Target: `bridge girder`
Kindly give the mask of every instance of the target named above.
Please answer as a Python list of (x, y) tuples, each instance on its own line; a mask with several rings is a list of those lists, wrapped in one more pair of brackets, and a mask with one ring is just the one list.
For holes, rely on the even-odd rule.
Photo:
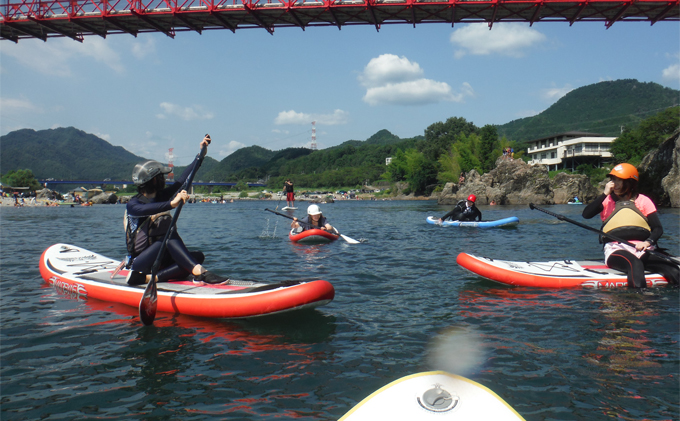
[(618, 22), (641, 22), (680, 21), (680, 0), (450, 0), (442, 1), (420, 0), (187, 0), (180, 5), (176, 0), (124, 0), (117, 2), (101, 0), (7, 0), (0, 7), (0, 37), (15, 42), (27, 38), (46, 39), (56, 37), (69, 37), (78, 41), (89, 35), (105, 37), (110, 34), (128, 33), (136, 37), (139, 33), (160, 32), (173, 38), (177, 32), (192, 31), (201, 33), (205, 30), (263, 28), (273, 35), (275, 28), (327, 26), (373, 25), (378, 31), (383, 25), (436, 23), (485, 22), (491, 27), (496, 22), (566, 22), (572, 25), (577, 22), (603, 21), (606, 28)]

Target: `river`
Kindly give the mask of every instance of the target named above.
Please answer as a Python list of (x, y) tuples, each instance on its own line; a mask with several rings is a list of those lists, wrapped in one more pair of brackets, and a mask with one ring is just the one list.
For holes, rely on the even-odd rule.
[[(1, 418), (5, 420), (68, 420), (101, 419), (272, 420), (276, 419), (335, 420), (375, 390), (402, 376), (440, 368), (463, 375), (495, 391), (527, 420), (680, 420), (680, 305), (678, 288), (654, 288), (642, 293), (625, 290), (509, 288), (477, 277), (458, 266), (454, 259), (462, 251), (508, 260), (533, 260), (601, 258), (602, 252), (594, 233), (524, 206), (481, 206), (485, 220), (517, 215), (521, 222), (516, 228), (486, 229), (441, 227), (425, 224), (427, 215), (442, 215), (450, 209), (430, 201), (345, 201), (320, 206), (331, 223), (350, 238), (367, 240), (354, 246), (343, 241), (317, 246), (297, 246), (287, 239), (288, 220), (263, 210), (277, 202), (245, 201), (226, 204), (191, 204), (184, 207), (177, 228), (189, 247), (206, 253), (206, 268), (232, 277), (264, 280), (325, 279), (335, 285), (336, 297), (327, 307), (275, 317), (245, 320), (214, 320), (158, 313), (154, 326), (143, 327), (135, 308), (93, 300), (79, 300), (47, 286), (39, 276), (38, 261), (42, 251), (56, 242), (71, 243), (116, 259), (124, 257), (123, 205), (97, 205), (92, 207), (24, 208), (3, 207), (0, 212), (1, 254)], [(660, 243), (680, 255), (680, 209), (659, 210), (666, 232)], [(555, 205), (544, 208), (580, 221), (581, 206)], [(295, 215), (304, 216), (304, 203)], [(597, 220), (583, 221), (599, 228)]]

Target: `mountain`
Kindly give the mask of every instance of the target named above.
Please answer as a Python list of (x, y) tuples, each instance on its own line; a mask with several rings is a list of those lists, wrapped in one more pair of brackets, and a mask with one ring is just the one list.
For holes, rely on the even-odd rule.
[(497, 127), (499, 135), (521, 143), (565, 132), (574, 131), (597, 133), (608, 136), (620, 136), (622, 126), (632, 128), (638, 125), (640, 121), (672, 106), (679, 105), (680, 91), (664, 87), (655, 83), (646, 83), (631, 79), (624, 80), (608, 81), (580, 87), (568, 93), (547, 109), (536, 116), (515, 120)]
[(113, 145), (94, 135), (72, 127), (36, 131), (31, 129), (23, 129), (8, 133), (0, 138), (0, 167), (3, 173), (23, 169), (30, 169), (37, 179), (49, 178), (75, 180), (80, 179), (102, 179), (107, 178), (121, 180), (130, 179), (134, 165), (145, 159), (129, 152), (122, 147)]
[(270, 161), (275, 154), (273, 151), (255, 145), (248, 147), (242, 148), (234, 152), (215, 165), (211, 166), (205, 166), (205, 160), (198, 174), (202, 180), (226, 180), (233, 174), (252, 167), (259, 167)]
[[(326, 186), (362, 184), (366, 180), (376, 180), (385, 170), (385, 158), (411, 148), (425, 150), (441, 136), (432, 139), (431, 127), (446, 124), (436, 123), (424, 130), (425, 136), (402, 139), (386, 130), (381, 130), (364, 141), (349, 140), (337, 146), (315, 151), (305, 148), (289, 148), (274, 152), (256, 145), (242, 148), (220, 161), (207, 157), (196, 176), (196, 180), (233, 181), (243, 180), (252, 181), (270, 176), (276, 185), (281, 184), (277, 178), (301, 175), (297, 183), (322, 184)], [(633, 129), (643, 119), (679, 103), (680, 92), (654, 83), (645, 83), (630, 79), (593, 84), (573, 90), (537, 116), (516, 120), (496, 127), (500, 136), (521, 142), (569, 131), (586, 131), (614, 136), (619, 135), (622, 126)], [(145, 159), (94, 136), (72, 127), (37, 131), (25, 128), (0, 137), (0, 170), (5, 174), (11, 170), (31, 169), (37, 178), (74, 179), (110, 179), (128, 180), (135, 164)], [(474, 123), (453, 117), (448, 120), (458, 120), (475, 128)], [(185, 167), (176, 167), (175, 174), (180, 175)], [(442, 138), (448, 145), (452, 140), (451, 136)]]

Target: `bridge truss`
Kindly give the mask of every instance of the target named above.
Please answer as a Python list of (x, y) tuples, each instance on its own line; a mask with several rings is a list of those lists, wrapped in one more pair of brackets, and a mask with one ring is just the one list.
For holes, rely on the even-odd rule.
[(451, 23), (487, 22), (490, 28), (497, 22), (569, 22), (604, 22), (607, 28), (617, 22), (639, 22), (680, 21), (680, 0), (379, 0), (109, 0), (0, 0), (0, 37), (15, 42), (27, 38), (37, 38), (44, 41), (53, 37), (67, 37), (82, 42), (85, 36), (96, 35), (104, 38), (110, 34), (129, 34), (135, 36), (141, 33), (160, 32), (174, 38), (177, 32), (192, 31), (199, 33), (208, 30), (227, 29), (234, 32), (238, 29), (263, 28), (273, 35), (275, 28), (329, 26), (372, 25), (378, 30), (384, 25), (399, 24)]

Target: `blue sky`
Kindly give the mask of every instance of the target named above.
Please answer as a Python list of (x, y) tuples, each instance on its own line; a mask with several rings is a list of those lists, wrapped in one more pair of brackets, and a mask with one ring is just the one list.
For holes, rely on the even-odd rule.
[(364, 140), (383, 128), (402, 138), (422, 135), (428, 125), (452, 117), (463, 117), (479, 126), (503, 123), (540, 113), (572, 89), (602, 81), (632, 78), (680, 90), (680, 26), (677, 22), (643, 23), (617, 23), (608, 29), (600, 23), (579, 23), (495, 24), (490, 32), (486, 24), (428, 25), (386, 25), (378, 32), (371, 26), (277, 29), (273, 36), (262, 30), (182, 32), (172, 39), (162, 34), (111, 35), (105, 39), (91, 35), (81, 43), (68, 39), (0, 41), (0, 131), (2, 135), (21, 128), (44, 129), (73, 126), (146, 158), (167, 160), (168, 148), (174, 148), (174, 164), (185, 165), (195, 156), (201, 137), (209, 132), (214, 140), (208, 154), (219, 161), (240, 147), (258, 145), (271, 150), (310, 145), (312, 130), (311, 121), (316, 121), (317, 145), (321, 149), (352, 139)]

